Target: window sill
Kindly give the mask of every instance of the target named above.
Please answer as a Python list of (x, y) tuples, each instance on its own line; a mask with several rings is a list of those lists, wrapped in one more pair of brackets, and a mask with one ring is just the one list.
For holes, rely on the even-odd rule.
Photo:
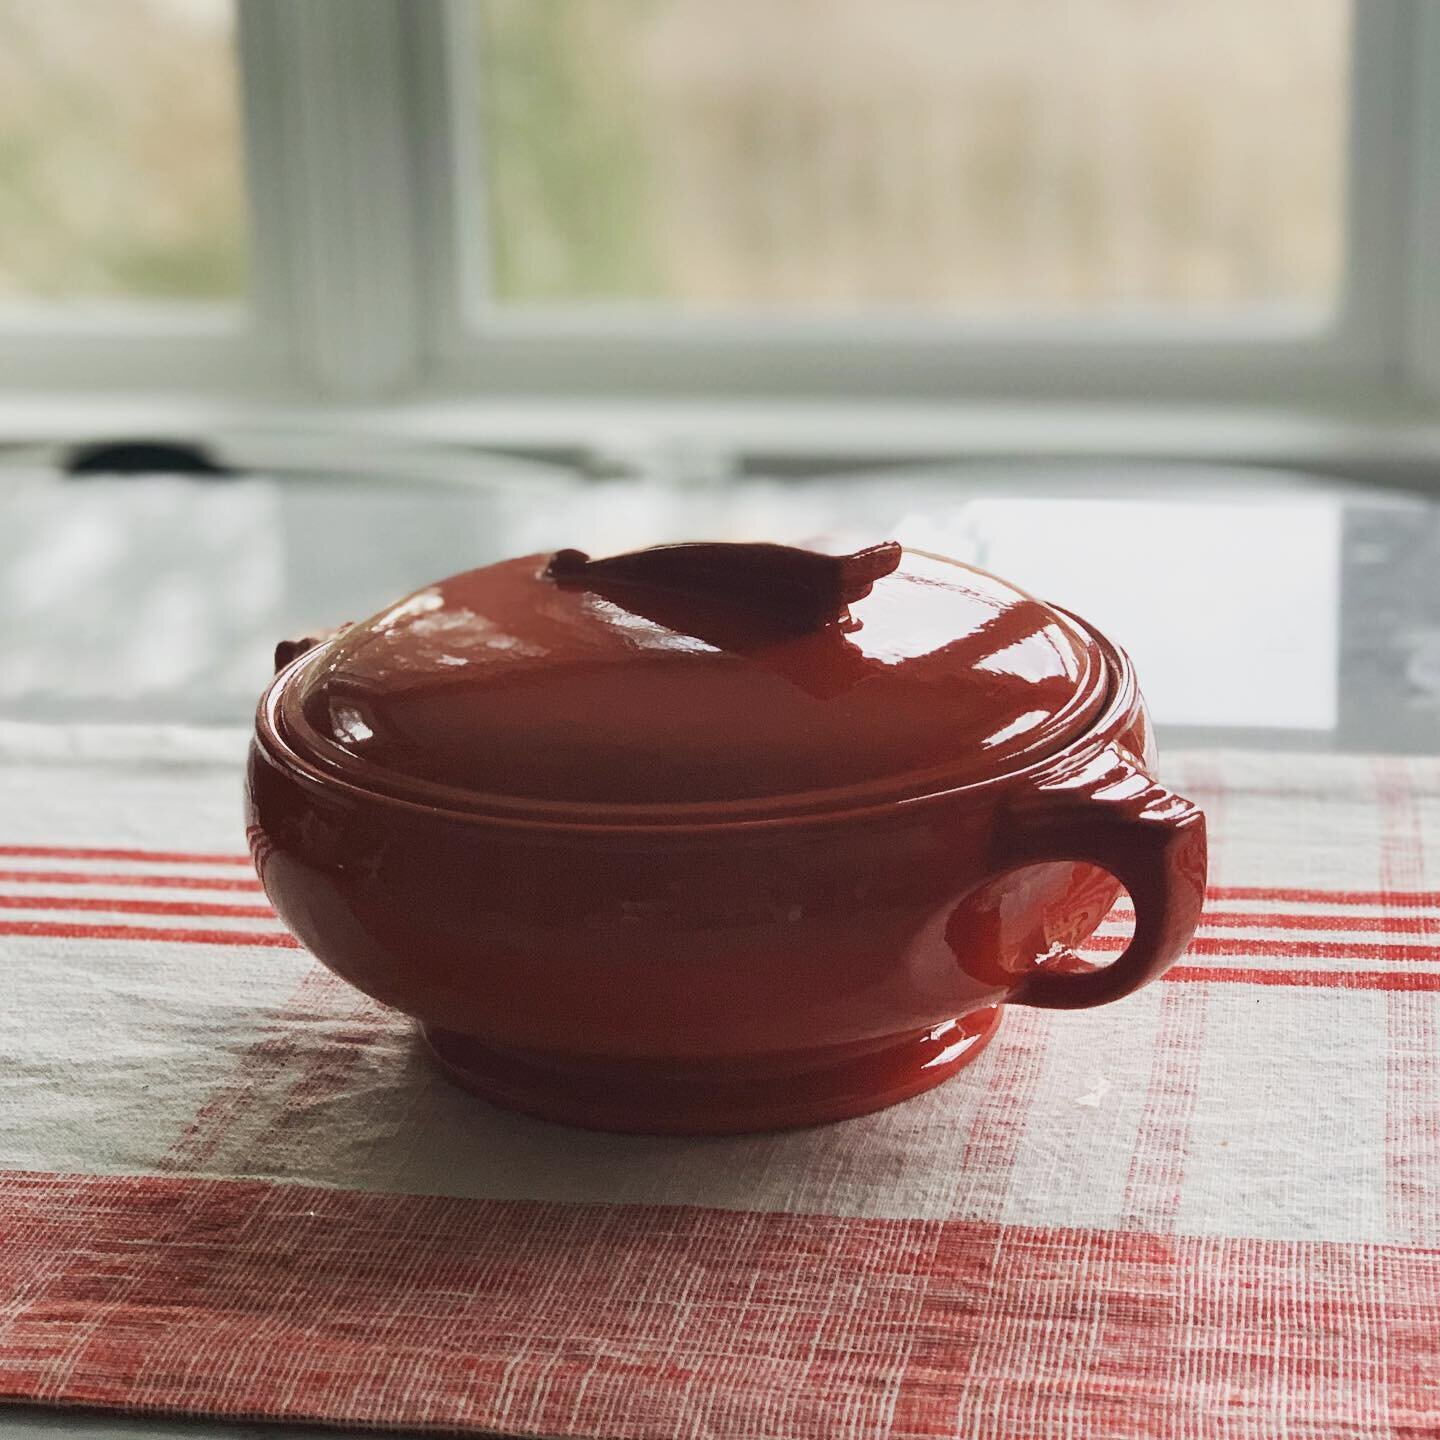
[(159, 438), (208, 442), (222, 461), (243, 468), (400, 473), (464, 477), (463, 452), (479, 448), (580, 465), (591, 473), (642, 472), (695, 482), (736, 473), (791, 475), (946, 460), (1064, 462), (1114, 461), (1191, 462), (1296, 471), (1359, 482), (1440, 491), (1440, 412), (1402, 405), (1335, 410), (1270, 407), (1086, 404), (743, 402), (481, 400), (447, 397), (358, 405), (304, 403), (261, 398), (226, 400), (156, 393), (12, 395), (0, 397), (0, 445), (17, 461), (62, 454), (70, 445), (102, 439)]

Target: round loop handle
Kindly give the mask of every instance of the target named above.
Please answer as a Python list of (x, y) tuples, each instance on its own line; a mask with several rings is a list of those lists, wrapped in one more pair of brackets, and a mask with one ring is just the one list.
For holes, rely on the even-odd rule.
[(997, 847), (1002, 868), (1067, 861), (1092, 864), (1114, 875), (1130, 893), (1135, 915), (1134, 935), (1127, 947), (1113, 962), (1099, 969), (1078, 964), (1073, 956), (1054, 957), (1025, 976), (1011, 992), (1011, 1002), (1047, 1008), (1085, 1008), (1117, 1000), (1164, 973), (1183, 953), (1198, 925), (1204, 901), (1207, 866), (1205, 815), (1194, 803), (1156, 783), (1127, 752), (1113, 745), (1077, 772), (1044, 784), (1010, 810)]

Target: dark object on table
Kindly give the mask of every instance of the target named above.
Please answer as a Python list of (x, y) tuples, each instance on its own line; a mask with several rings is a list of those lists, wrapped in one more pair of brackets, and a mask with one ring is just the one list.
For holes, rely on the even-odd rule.
[(229, 478), (234, 472), (217, 462), (205, 448), (195, 443), (157, 440), (94, 441), (74, 448), (67, 457), (64, 467), (70, 477), (109, 475), (149, 475), (166, 474), (202, 477)]

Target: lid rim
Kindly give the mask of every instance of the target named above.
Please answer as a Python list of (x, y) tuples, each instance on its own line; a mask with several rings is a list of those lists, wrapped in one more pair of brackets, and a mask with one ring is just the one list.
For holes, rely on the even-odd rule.
[[(528, 826), (543, 830), (666, 831), (832, 818), (989, 787), (1031, 773), (1085, 745), (1127, 701), (1133, 706), (1139, 693), (1127, 657), (1105, 637), (1063, 607), (1051, 605), (1090, 641), (1100, 662), (1091, 669), (1090, 681), (1031, 745), (1006, 755), (1002, 766), (991, 772), (961, 779), (959, 762), (898, 773), (848, 785), (759, 796), (690, 802), (641, 803), (550, 800), (500, 794), (428, 781), (364, 762), (306, 724), (303, 736), (295, 734), (294, 717), (304, 713), (292, 694), (302, 672), (319, 661), (333, 640), (298, 656), (274, 676), (257, 709), (256, 732), (276, 759), (285, 758), (304, 769), (317, 786), (336, 785), (367, 799), (458, 820)], [(388, 777), (390, 784), (367, 783), (368, 777)]]

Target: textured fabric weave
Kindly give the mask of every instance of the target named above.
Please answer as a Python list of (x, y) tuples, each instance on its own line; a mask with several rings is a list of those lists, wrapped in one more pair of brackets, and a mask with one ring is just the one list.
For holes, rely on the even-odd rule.
[[(1440, 763), (1216, 753), (1171, 756), (1165, 775), (1208, 809), (1213, 845), (1211, 906), (1193, 949), (1166, 980), (1111, 1008), (1065, 1014), (1010, 1009), (990, 1050), (939, 1090), (875, 1116), (792, 1134), (696, 1140), (590, 1135), (500, 1112), (450, 1088), (429, 1069), (409, 1026), (318, 968), (275, 921), (241, 848), (238, 736), (185, 732), (0, 730), (0, 1398), (159, 1412), (552, 1436), (676, 1437), (1298, 1437), (1434, 1436), (1440, 1421)], [(1129, 922), (1122, 906), (1094, 946), (1118, 950)]]

